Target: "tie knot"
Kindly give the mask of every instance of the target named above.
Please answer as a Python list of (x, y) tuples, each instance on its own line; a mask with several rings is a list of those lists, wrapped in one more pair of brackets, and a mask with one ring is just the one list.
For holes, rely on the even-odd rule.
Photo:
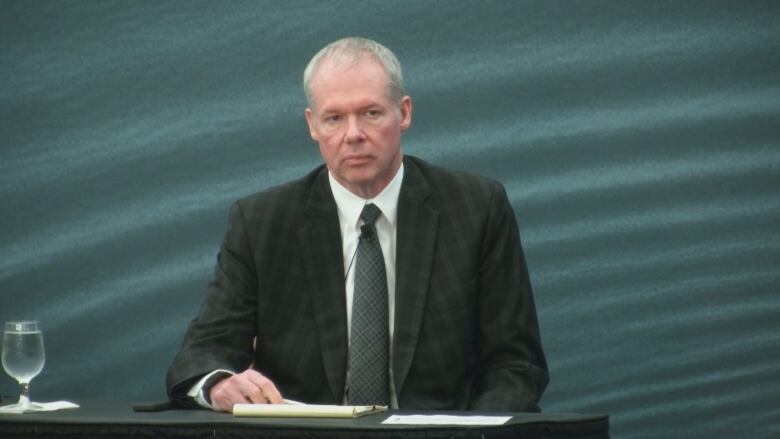
[(365, 205), (360, 215), (360, 217), (366, 225), (370, 225), (372, 226), (377, 219), (381, 213), (381, 211), (374, 203)]

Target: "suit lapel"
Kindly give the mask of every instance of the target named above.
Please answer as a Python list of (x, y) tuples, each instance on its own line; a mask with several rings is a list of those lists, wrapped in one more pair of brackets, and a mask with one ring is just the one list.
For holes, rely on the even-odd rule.
[(304, 211), (305, 215), (303, 226), (298, 232), (298, 243), (302, 255), (303, 271), (310, 286), (314, 317), (316, 324), (325, 371), (335, 401), (342, 401), (346, 375), (347, 342), (345, 284), (343, 266), (342, 246), (337, 209), (328, 182), (327, 171), (324, 167), (315, 180)]
[(430, 187), (414, 161), (407, 159), (404, 161), (405, 173), (398, 205), (398, 219), (396, 265), (395, 318), (393, 348), (393, 369), (396, 393), (400, 395), (415, 352), (428, 292), (438, 228), (439, 212), (426, 203), (430, 195)]

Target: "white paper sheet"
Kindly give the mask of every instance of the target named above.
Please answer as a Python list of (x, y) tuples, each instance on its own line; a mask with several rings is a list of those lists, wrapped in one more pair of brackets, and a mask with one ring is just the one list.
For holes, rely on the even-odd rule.
[(66, 409), (79, 408), (78, 404), (67, 401), (57, 401), (53, 402), (44, 403), (36, 402), (31, 402), (30, 407), (23, 411), (13, 406), (15, 405), (9, 405), (0, 407), (0, 414), (16, 414), (38, 412), (45, 412)]
[(392, 415), (382, 422), (382, 424), (411, 425), (504, 425), (512, 416), (468, 416), (446, 415)]

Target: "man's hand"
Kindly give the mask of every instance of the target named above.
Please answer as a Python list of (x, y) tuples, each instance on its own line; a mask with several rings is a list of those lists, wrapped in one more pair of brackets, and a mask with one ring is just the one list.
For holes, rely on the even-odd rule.
[(238, 403), (275, 404), (280, 404), (284, 402), (282, 396), (272, 381), (257, 371), (250, 368), (243, 372), (226, 378), (220, 381), (209, 389), (209, 395), (213, 409), (219, 411), (232, 412), (233, 405)]

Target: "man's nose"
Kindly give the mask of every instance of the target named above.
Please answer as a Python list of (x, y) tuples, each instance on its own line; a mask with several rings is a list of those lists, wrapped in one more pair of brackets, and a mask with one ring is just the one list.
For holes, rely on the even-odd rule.
[(365, 133), (361, 127), (357, 117), (352, 116), (347, 118), (346, 135), (345, 134), (347, 143), (353, 143), (362, 141), (365, 137)]

